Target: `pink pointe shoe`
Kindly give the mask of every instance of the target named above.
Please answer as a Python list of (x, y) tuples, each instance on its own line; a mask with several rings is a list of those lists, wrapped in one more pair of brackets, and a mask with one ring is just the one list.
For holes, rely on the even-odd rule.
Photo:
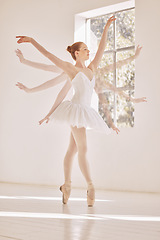
[(95, 191), (94, 187), (92, 183), (90, 183), (89, 185), (88, 183), (87, 197), (87, 201), (88, 207), (93, 207), (93, 206), (95, 202)]
[(63, 204), (67, 204), (68, 200), (70, 196), (71, 190), (71, 183), (69, 182), (70, 183), (66, 183), (61, 186), (60, 185), (60, 190), (63, 194), (62, 199)]

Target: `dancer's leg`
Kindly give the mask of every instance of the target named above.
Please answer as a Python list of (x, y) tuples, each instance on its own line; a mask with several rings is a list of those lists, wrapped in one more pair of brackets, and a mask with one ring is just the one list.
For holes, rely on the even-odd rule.
[(71, 131), (70, 137), (70, 141), (67, 152), (66, 153), (64, 160), (64, 171), (65, 183), (70, 183), (71, 181), (71, 173), (73, 161), (75, 155), (77, 151), (77, 148), (76, 143), (72, 134), (72, 133)]
[(77, 151), (77, 148), (76, 143), (72, 134), (72, 132), (71, 131), (70, 140), (69, 146), (64, 159), (64, 169), (65, 183), (61, 186), (60, 187), (61, 192), (63, 193), (62, 201), (65, 205), (67, 203), (71, 192), (71, 174), (73, 159)]
[(87, 143), (86, 134), (86, 130), (83, 126), (83, 128), (71, 127), (73, 135), (74, 138), (77, 146), (78, 154), (78, 158), (79, 164), (81, 171), (85, 178), (87, 182), (88, 186), (87, 194), (87, 198), (88, 206), (93, 206), (95, 197), (95, 191), (94, 186), (92, 182), (91, 177), (89, 166), (89, 164), (86, 157), (87, 151)]
[(86, 130), (84, 127), (82, 127), (84, 128), (71, 127), (74, 139), (75, 139), (77, 147), (78, 153), (78, 158), (79, 164), (81, 171), (85, 178), (87, 182), (88, 183), (92, 181), (91, 178), (90, 170), (89, 168), (89, 164), (86, 158), (87, 148)]

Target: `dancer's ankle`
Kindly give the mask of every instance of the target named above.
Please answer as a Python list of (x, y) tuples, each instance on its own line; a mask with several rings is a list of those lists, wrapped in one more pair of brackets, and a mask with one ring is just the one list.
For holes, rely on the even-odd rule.
[(67, 186), (71, 186), (71, 181), (69, 180), (70, 181), (66, 180), (65, 181), (65, 185)]
[(88, 181), (90, 182), (87, 182), (88, 186), (88, 189), (93, 189), (94, 187), (94, 185), (92, 181)]

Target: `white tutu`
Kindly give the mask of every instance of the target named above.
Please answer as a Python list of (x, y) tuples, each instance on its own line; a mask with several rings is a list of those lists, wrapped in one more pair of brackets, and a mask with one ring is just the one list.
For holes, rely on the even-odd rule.
[(71, 101), (65, 101), (60, 104), (55, 110), (50, 117), (51, 121), (57, 121), (62, 123), (66, 123), (71, 126), (76, 126), (79, 128), (84, 127), (87, 129), (94, 129), (94, 130), (102, 132), (106, 134), (110, 134), (111, 130), (104, 121), (98, 112), (97, 112), (91, 107), (90, 107), (93, 90), (95, 82), (95, 77), (90, 81), (86, 75), (82, 72), (79, 72), (72, 81), (73, 86), (75, 91), (74, 95)]

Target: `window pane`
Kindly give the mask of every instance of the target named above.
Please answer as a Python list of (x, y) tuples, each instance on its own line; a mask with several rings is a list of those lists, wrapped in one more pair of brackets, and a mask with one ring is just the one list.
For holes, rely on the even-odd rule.
[[(116, 82), (117, 87), (124, 87), (126, 91), (127, 90), (132, 90), (134, 89), (135, 81), (135, 60), (133, 60), (133, 61), (127, 64), (126, 64), (120, 68), (117, 68), (116, 73), (117, 77)], [(116, 58), (117, 58), (117, 62), (120, 61), (124, 60), (134, 55), (135, 54), (135, 50), (134, 49), (132, 50), (122, 51), (117, 53)]]
[[(95, 49), (95, 46), (98, 47), (103, 31), (106, 24), (108, 20), (112, 15), (106, 15), (108, 16), (104, 16), (96, 18), (92, 18), (91, 21), (91, 44), (90, 42), (91, 47), (90, 49), (92, 53), (93, 52), (94, 52), (98, 49)], [(106, 49), (104, 50), (109, 50), (113, 49), (113, 43), (114, 45), (113, 36), (113, 23), (112, 23), (109, 29), (108, 33), (108, 37), (106, 45)]]
[(120, 48), (127, 47), (135, 45), (135, 9), (131, 9), (133, 10), (123, 11), (115, 14), (116, 20), (116, 48)]
[(106, 73), (108, 72), (105, 71), (105, 67), (109, 65), (109, 64), (113, 64), (113, 53), (106, 53), (108, 54), (104, 54), (100, 63), (99, 67), (100, 71), (97, 72), (99, 73), (95, 76), (100, 78), (99, 80), (102, 82), (100, 83), (105, 83), (103, 82), (108, 81), (113, 84), (113, 72)]
[(133, 127), (134, 125), (134, 104), (131, 102), (126, 100), (122, 97), (117, 95), (117, 127)]

